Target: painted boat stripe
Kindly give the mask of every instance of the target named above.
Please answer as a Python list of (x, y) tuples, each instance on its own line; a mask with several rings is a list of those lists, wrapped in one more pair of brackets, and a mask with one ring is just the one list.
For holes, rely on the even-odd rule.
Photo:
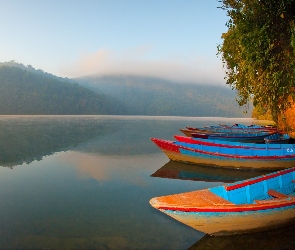
[(295, 171), (295, 167), (293, 168), (292, 168), (284, 170), (270, 174), (259, 177), (252, 179), (247, 180), (240, 183), (239, 183), (232, 185), (226, 185), (225, 188), (228, 191), (243, 187), (249, 185), (266, 180), (282, 175)]
[(261, 205), (261, 204), (254, 206), (240, 207), (234, 207), (230, 205), (227, 207), (215, 207), (217, 208), (212, 207), (208, 208), (208, 207), (201, 208), (203, 207), (172, 207), (160, 206), (156, 208), (158, 209), (185, 212), (238, 212), (257, 211), (270, 209), (281, 208), (290, 207), (295, 205), (295, 201), (290, 202), (277, 204), (271, 204)]
[(222, 157), (227, 158), (246, 159), (259, 159), (264, 160), (271, 159), (269, 160), (282, 159), (293, 159), (295, 158), (295, 154), (290, 155), (278, 156), (242, 156), (238, 155), (226, 154), (211, 152), (204, 151), (190, 148), (182, 146), (179, 146), (179, 149), (182, 150), (186, 150), (192, 152), (198, 153), (206, 155), (210, 155)]

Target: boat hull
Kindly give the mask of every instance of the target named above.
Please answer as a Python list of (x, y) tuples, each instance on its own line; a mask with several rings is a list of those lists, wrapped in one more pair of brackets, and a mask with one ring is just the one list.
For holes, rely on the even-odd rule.
[(268, 135), (259, 133), (255, 134), (208, 134), (207, 137), (204, 137), (204, 134), (198, 133), (191, 133), (191, 136), (195, 138), (200, 138), (216, 140), (223, 141), (237, 142), (252, 143), (264, 143), (264, 138)]
[(152, 198), (150, 201), (151, 206), (168, 215), (180, 222), (197, 230), (210, 235), (218, 236), (248, 233), (267, 230), (284, 226), (295, 222), (295, 167), (264, 175), (259, 176), (249, 179), (206, 189)]
[(272, 160), (262, 159), (260, 160), (248, 159), (231, 158), (222, 156), (218, 157), (215, 157), (211, 155), (209, 156), (201, 154), (194, 153), (193, 155), (188, 151), (182, 150), (181, 153), (170, 151), (162, 149), (162, 150), (167, 156), (171, 160), (181, 162), (196, 164), (200, 164), (209, 166), (214, 167), (220, 167), (240, 169), (249, 169), (272, 170), (279, 170), (289, 168), (295, 166), (295, 159), (285, 160)]
[(207, 165), (215, 167), (237, 168), (238, 169), (242, 168), (247, 169), (276, 170), (280, 170), (288, 168), (295, 166), (295, 155), (293, 149), (286, 149), (286, 151), (289, 151), (289, 155), (276, 156), (274, 151), (269, 152), (270, 156), (266, 154), (262, 156), (252, 155), (243, 155), (229, 154), (214, 152), (211, 147), (211, 152), (206, 151), (198, 149), (191, 148), (177, 144), (172, 141), (163, 140), (154, 138), (150, 139), (167, 155), (170, 160), (188, 163)]
[(235, 142), (225, 141), (196, 138), (176, 135), (174, 136), (177, 141), (192, 144), (206, 145), (211, 146), (215, 146), (231, 148), (253, 148), (268, 149), (272, 149), (289, 148), (290, 150), (295, 148), (295, 144), (284, 143), (251, 143)]
[(213, 236), (222, 236), (263, 231), (288, 225), (295, 222), (295, 215), (294, 213), (295, 205), (288, 207), (256, 211), (234, 212), (187, 212), (168, 210), (158, 209), (162, 212), (184, 224), (191, 227), (196, 230), (200, 231)]

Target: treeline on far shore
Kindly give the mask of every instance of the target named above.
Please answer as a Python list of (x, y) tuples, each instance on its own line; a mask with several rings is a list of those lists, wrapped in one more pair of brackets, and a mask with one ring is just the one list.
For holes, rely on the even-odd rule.
[(232, 90), (225, 86), (209, 85), (196, 85), (185, 83), (174, 83), (166, 80), (149, 77), (131, 76), (88, 76), (81, 78), (71, 79), (58, 77), (40, 70), (36, 70), (31, 65), (26, 66), (22, 64), (13, 62), (0, 63), (0, 115), (18, 115), (22, 114), (41, 115), (143, 115), (168, 116), (235, 117), (250, 117), (252, 112), (252, 108), (239, 107), (238, 103), (235, 101), (236, 93)]

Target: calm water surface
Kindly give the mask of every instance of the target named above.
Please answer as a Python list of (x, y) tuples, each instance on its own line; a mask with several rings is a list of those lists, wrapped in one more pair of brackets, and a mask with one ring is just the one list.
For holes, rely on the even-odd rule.
[[(116, 116), (0, 116), (0, 249), (190, 249), (207, 249), (217, 241), (221, 247), (224, 241), (231, 241), (227, 238), (212, 238), (181, 224), (149, 206), (149, 200), (153, 197), (211, 187), (230, 181), (251, 177), (256, 173), (242, 173), (222, 171), (212, 172), (200, 166), (192, 167), (191, 165), (169, 162), (168, 158), (149, 140), (154, 137), (172, 140), (174, 134), (181, 134), (178, 129), (187, 126), (202, 126), (222, 123), (229, 124), (237, 123), (250, 124), (258, 122), (251, 119), (207, 118)], [(268, 243), (270, 241), (260, 236), (258, 241)], [(249, 247), (249, 239), (239, 238)], [(235, 249), (232, 244), (227, 244), (225, 249)]]

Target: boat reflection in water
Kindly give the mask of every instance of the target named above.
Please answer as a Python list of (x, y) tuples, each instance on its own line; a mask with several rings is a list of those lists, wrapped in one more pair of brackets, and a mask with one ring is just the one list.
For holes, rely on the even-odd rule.
[(210, 167), (200, 164), (188, 164), (174, 161), (170, 161), (167, 163), (150, 176), (155, 177), (175, 179), (212, 182), (220, 182), (229, 183), (259, 176), (265, 174), (269, 173), (272, 171), (247, 170)]
[(290, 250), (295, 248), (295, 236), (294, 238), (295, 224), (290, 226), (276, 229), (263, 232), (248, 234), (235, 235), (227, 236), (221, 236), (217, 237), (206, 235), (189, 248), (188, 250), (234, 250), (238, 249), (241, 250), (258, 249), (279, 250)]

